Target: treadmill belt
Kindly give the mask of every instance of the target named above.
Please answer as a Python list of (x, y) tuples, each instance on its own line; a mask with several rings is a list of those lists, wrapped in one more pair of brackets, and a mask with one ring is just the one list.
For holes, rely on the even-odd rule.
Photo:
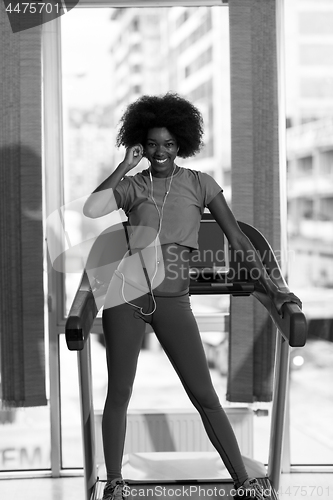
[[(253, 496), (244, 497), (236, 497), (233, 483), (225, 481), (182, 481), (156, 482), (132, 481), (128, 481), (129, 487), (128, 496), (125, 497), (130, 500), (134, 500), (139, 498), (146, 499), (152, 499), (189, 498), (192, 500), (202, 500), (202, 498), (219, 499), (223, 498), (228, 499), (253, 498)], [(258, 482), (261, 484), (265, 491), (265, 500), (278, 500), (278, 496), (271, 486), (268, 478), (258, 478)], [(98, 480), (90, 500), (102, 500), (105, 480)]]

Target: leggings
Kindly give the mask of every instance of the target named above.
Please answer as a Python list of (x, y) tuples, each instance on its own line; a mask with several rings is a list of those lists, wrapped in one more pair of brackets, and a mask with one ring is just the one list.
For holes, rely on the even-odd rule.
[[(103, 310), (103, 326), (106, 345), (108, 373), (108, 389), (102, 422), (103, 444), (108, 481), (121, 476), (121, 468), (126, 428), (126, 415), (136, 371), (138, 357), (145, 333), (145, 323), (150, 323), (159, 341), (177, 373), (191, 401), (200, 414), (204, 426), (210, 440), (218, 452), (237, 487), (245, 481), (248, 477), (232, 427), (220, 403), (212, 383), (204, 350), (196, 321), (192, 312), (188, 291), (173, 294), (155, 295), (156, 309), (152, 315), (144, 316), (135, 306), (125, 303)], [(153, 303), (151, 293), (146, 293), (140, 297), (130, 301), (143, 308), (143, 312), (153, 311)]]

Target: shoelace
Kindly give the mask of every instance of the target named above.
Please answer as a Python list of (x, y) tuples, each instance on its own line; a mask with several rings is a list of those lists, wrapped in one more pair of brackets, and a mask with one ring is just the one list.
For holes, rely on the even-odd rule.
[(123, 488), (125, 488), (128, 486), (124, 481), (118, 480), (114, 482), (106, 485), (103, 498), (105, 500), (123, 500), (124, 496)]
[(263, 500), (267, 498), (262, 487), (258, 482), (256, 479), (249, 479), (244, 482), (237, 490), (238, 495), (243, 497), (245, 498), (248, 496), (255, 500)]

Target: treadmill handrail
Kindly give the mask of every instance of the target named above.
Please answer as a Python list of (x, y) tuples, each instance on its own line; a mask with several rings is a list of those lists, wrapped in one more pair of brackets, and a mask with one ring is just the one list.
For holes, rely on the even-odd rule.
[[(256, 282), (255, 290), (253, 294), (264, 306), (284, 339), (288, 341), (290, 346), (295, 347), (301, 347), (305, 345), (307, 334), (307, 323), (305, 315), (297, 304), (292, 302), (284, 303), (281, 309), (281, 314), (279, 314), (274, 305), (267, 295), (259, 282)], [(280, 267), (276, 259), (273, 249), (260, 231), (252, 226), (243, 222), (238, 221), (239, 226), (250, 240), (254, 247), (259, 253), (264, 264), (268, 274), (277, 287), (285, 292), (289, 292), (290, 290), (284, 278)]]

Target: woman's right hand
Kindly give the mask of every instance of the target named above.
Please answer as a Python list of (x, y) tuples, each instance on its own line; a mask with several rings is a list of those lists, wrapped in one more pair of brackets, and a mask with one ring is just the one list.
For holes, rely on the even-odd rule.
[(141, 160), (144, 154), (144, 150), (142, 145), (141, 144), (137, 144), (133, 146), (128, 148), (127, 148), (125, 156), (123, 162), (122, 160), (122, 164), (126, 170), (126, 173), (136, 167)]

